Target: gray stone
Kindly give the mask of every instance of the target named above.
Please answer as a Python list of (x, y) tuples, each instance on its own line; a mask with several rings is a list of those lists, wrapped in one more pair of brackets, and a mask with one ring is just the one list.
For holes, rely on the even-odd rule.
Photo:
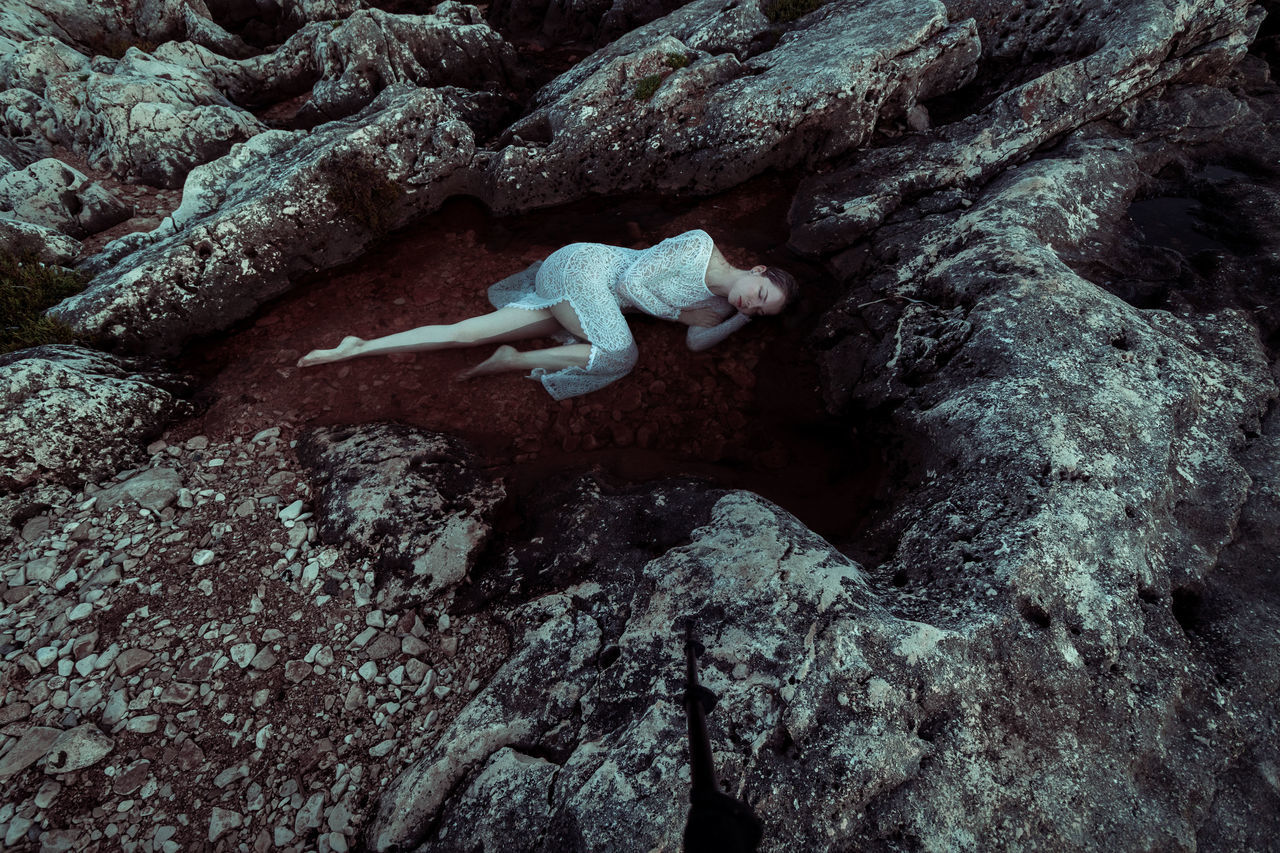
[(77, 330), (98, 332), (128, 349), (175, 353), (190, 336), (209, 334), (253, 313), (259, 305), (289, 289), (291, 276), (351, 260), (378, 234), (407, 220), (416, 211), (431, 210), (472, 180), (468, 171), (475, 149), (471, 131), (434, 90), (401, 86), (388, 88), (355, 121), (326, 123), (312, 132), (265, 131), (234, 147), (225, 157), (192, 170), (185, 184), (182, 204), (154, 233), (130, 235), (109, 245), (85, 268), (95, 276), (86, 289), (50, 311)]
[(230, 831), (240, 827), (243, 823), (243, 817), (240, 813), (215, 806), (212, 810), (207, 837), (208, 843), (213, 843)]
[[(351, 428), (323, 428), (304, 435), (298, 446), (299, 456), (319, 483), (315, 503), (322, 541), (333, 544), (347, 542), (396, 571), (397, 583), (412, 582), (430, 596), (448, 592), (462, 580), (489, 533), (489, 519), (505, 492), (500, 484), (472, 469), (473, 457), (465, 445), (448, 436), (393, 424), (374, 424)], [(387, 655), (398, 651), (399, 644), (389, 637)]]
[(45, 158), (19, 171), (0, 176), (0, 217), (16, 219), (59, 231), (73, 238), (81, 238), (106, 229), (132, 217), (132, 210), (82, 173), (55, 158)]
[(41, 480), (73, 484), (108, 477), (129, 461), (143, 457), (141, 445), (170, 418), (188, 409), (175, 394), (180, 386), (175, 378), (139, 361), (121, 358), (75, 346), (51, 345), (0, 355), (0, 492), (21, 489)]
[(23, 733), (16, 743), (0, 760), (0, 778), (7, 778), (19, 773), (43, 757), (62, 734), (58, 729), (40, 726), (32, 726)]
[(11, 219), (0, 218), (0, 251), (20, 257), (29, 256), (40, 262), (65, 266), (70, 266), (78, 260), (82, 252), (81, 242), (52, 228)]
[(48, 774), (73, 772), (93, 765), (105, 758), (114, 748), (114, 741), (104, 734), (92, 723), (87, 723), (61, 733), (48, 750), (48, 757), (43, 770)]
[(177, 470), (159, 467), (145, 470), (98, 493), (98, 507), (105, 510), (129, 501), (158, 513), (176, 500), (178, 490), (182, 487), (182, 476)]

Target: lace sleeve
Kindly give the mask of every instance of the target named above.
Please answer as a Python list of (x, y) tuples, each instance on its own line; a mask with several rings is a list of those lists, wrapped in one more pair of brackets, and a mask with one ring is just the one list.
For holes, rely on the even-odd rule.
[(709, 327), (690, 326), (685, 340), (689, 349), (696, 352), (706, 350), (722, 341), (731, 334), (744, 326), (750, 321), (750, 317), (741, 313), (737, 313), (715, 326)]

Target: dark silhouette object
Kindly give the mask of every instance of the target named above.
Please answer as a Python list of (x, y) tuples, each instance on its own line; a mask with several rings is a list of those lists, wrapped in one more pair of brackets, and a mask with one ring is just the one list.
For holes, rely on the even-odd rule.
[(686, 625), (685, 649), (687, 662), (687, 677), (683, 700), (688, 720), (691, 778), (690, 808), (684, 835), (684, 853), (755, 853), (763, 835), (763, 825), (747, 804), (721, 792), (715, 777), (711, 747), (706, 727), (706, 716), (715, 708), (717, 696), (698, 682), (697, 656), (705, 650), (694, 638), (692, 622)]

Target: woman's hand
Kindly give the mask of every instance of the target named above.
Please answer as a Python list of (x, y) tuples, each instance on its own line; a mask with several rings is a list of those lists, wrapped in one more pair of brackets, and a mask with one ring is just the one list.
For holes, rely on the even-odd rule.
[(711, 327), (718, 325), (721, 321), (721, 317), (714, 309), (705, 307), (685, 309), (680, 312), (679, 321), (688, 326)]

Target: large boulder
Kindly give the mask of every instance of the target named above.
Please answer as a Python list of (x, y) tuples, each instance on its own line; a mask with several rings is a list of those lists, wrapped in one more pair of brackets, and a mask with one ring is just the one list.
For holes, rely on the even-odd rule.
[(55, 482), (73, 486), (104, 479), (145, 456), (141, 447), (177, 415), (190, 413), (190, 406), (179, 396), (189, 386), (186, 380), (141, 362), (74, 346), (50, 345), (0, 356), (0, 491), (16, 491), (38, 482)]
[(252, 115), (235, 105), (197, 73), (131, 48), (120, 61), (96, 58), (88, 69), (47, 78), (42, 95), (48, 100), (57, 118), (58, 140), (83, 153), (92, 165), (110, 172), (125, 181), (172, 188), (181, 186), (191, 167), (223, 156), (237, 142), (246, 140), (267, 128)]
[(429, 89), (393, 86), (351, 122), (333, 122), (311, 132), (269, 131), (234, 147), (228, 156), (194, 170), (186, 183), (182, 204), (154, 233), (131, 235), (111, 244), (87, 266), (96, 276), (84, 291), (55, 307), (50, 313), (80, 330), (96, 332), (128, 348), (173, 353), (191, 336), (211, 333), (251, 314), (261, 304), (288, 289), (292, 277), (355, 258), (374, 237), (402, 223), (417, 212), (435, 209), (451, 194), (466, 190), (474, 178), (468, 171), (475, 148), (470, 129), (454, 115), (443, 96)]
[(74, 238), (81, 238), (106, 229), (130, 218), (132, 210), (99, 185), (77, 170), (56, 159), (46, 158), (30, 165), (24, 169), (0, 176), (0, 218), (19, 220), (59, 231)]
[(30, 257), (38, 261), (66, 266), (72, 265), (81, 255), (81, 242), (53, 229), (17, 220), (0, 218), (0, 251), (18, 257)]
[(816, 165), (867, 143), (879, 122), (904, 115), (919, 101), (958, 88), (973, 74), (980, 49), (972, 22), (950, 23), (943, 4), (929, 0), (904, 4), (878, 0), (838, 0), (792, 23), (779, 39), (773, 25), (757, 5), (699, 0), (632, 32), (547, 85), (538, 95), (537, 108), (510, 128), (509, 142), (491, 165), (493, 207), (500, 211), (525, 210), (593, 193), (642, 190), (716, 192), (767, 170)]
[[(465, 849), (516, 835), (526, 850), (676, 847), (685, 807), (685, 749), (675, 625), (693, 616), (709, 649), (704, 681), (722, 697), (710, 721), (718, 773), (765, 821), (765, 849), (983, 848), (1062, 839), (1079, 849), (1250, 849), (1274, 834), (1280, 798), (1266, 780), (1277, 755), (1270, 718), (1280, 698), (1280, 601), (1274, 592), (1276, 382), (1253, 321), (1242, 309), (1171, 311), (1133, 306), (1078, 273), (1116, 243), (1113, 236), (1149, 175), (1179, 157), (1150, 123), (1150, 137), (1093, 125), (979, 190), (926, 195), (877, 229), (861, 248), (863, 284), (851, 255), (833, 262), (852, 288), (818, 327), (823, 382), (833, 411), (880, 413), (916, 462), (899, 484), (899, 504), (870, 535), (883, 557), (864, 571), (775, 507), (742, 492), (719, 496), (711, 510), (683, 507), (699, 527), (686, 543), (661, 542), (644, 561), (631, 548), (647, 525), (593, 522), (600, 499), (560, 498), (562, 533), (545, 545), (537, 527), (500, 559), (493, 590), (518, 573), (530, 603), (507, 602), (514, 630), (513, 656), (428, 752), (386, 792), (368, 840), (375, 849)], [(1175, 115), (1191, 102), (1176, 90), (1146, 115)], [(651, 498), (652, 516), (671, 501), (660, 488)]]
[(396, 15), (373, 9), (356, 11), (342, 21), (309, 23), (273, 52), (242, 60), (231, 60), (191, 43), (169, 43), (156, 50), (156, 56), (199, 72), (237, 104), (248, 105), (272, 103), (309, 91), (310, 96), (296, 120), (310, 124), (351, 115), (369, 104), (385, 87), (405, 83), (421, 86), (457, 86), (476, 90), (492, 83), (510, 89), (517, 81), (515, 51), (487, 25), (476, 7), (445, 0), (428, 15)]
[(381, 575), (382, 586), (408, 592), (416, 598), (451, 598), (489, 538), (495, 508), (506, 496), (501, 484), (478, 470), (477, 459), (457, 438), (394, 424), (373, 424), (351, 427), (321, 428), (308, 433), (299, 441), (298, 454), (317, 486), (315, 504), (319, 532), (325, 543), (346, 544), (373, 559)]
[(839, 250), (877, 227), (907, 199), (948, 188), (979, 185), (1024, 159), (1052, 139), (1080, 127), (1170, 83), (1210, 81), (1223, 74), (1244, 55), (1263, 17), (1260, 7), (1245, 0), (1218, 2), (1148, 0), (1111, 9), (1064, 10), (1061, 3), (1048, 4), (1068, 20), (1048, 29), (1064, 33), (1057, 64), (1032, 79), (1004, 90), (988, 105), (931, 133), (913, 134), (901, 143), (869, 152), (848, 168), (811, 178), (798, 195), (790, 213), (793, 248), (803, 253), (822, 254)]
[(19, 42), (45, 37), (52, 38), (91, 54), (120, 55), (131, 46), (155, 45), (171, 39), (188, 40), (226, 51), (245, 51), (245, 44), (213, 21), (204, 0), (147, 0), (125, 3), (84, 3), (77, 0), (30, 0), (19, 7), (0, 9), (0, 37)]

